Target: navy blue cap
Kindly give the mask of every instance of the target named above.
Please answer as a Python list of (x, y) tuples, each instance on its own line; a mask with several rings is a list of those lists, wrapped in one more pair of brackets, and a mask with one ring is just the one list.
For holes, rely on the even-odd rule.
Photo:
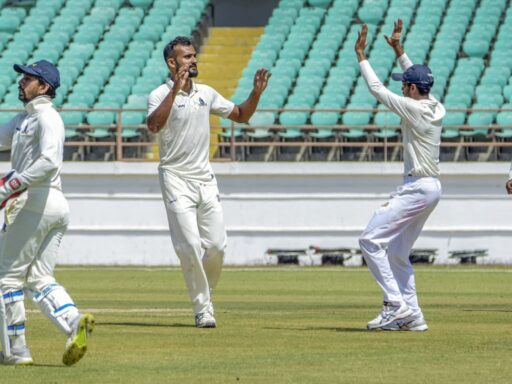
[(407, 83), (415, 84), (419, 88), (424, 91), (429, 91), (434, 83), (434, 78), (430, 69), (427, 65), (415, 64), (410, 67), (403, 73), (393, 73), (391, 76), (393, 80), (400, 81)]
[(48, 84), (55, 90), (60, 86), (60, 75), (58, 70), (55, 65), (46, 60), (40, 60), (38, 61), (26, 66), (15, 64), (13, 67), (16, 72), (30, 75), (38, 77), (45, 81)]

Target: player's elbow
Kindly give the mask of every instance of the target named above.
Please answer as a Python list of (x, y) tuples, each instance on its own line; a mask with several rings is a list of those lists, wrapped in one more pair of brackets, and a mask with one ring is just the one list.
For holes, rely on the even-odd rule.
[(370, 92), (371, 93), (375, 96), (376, 96), (380, 93), (383, 88), (383, 84), (379, 82), (372, 82), (368, 84), (368, 88)]
[(159, 127), (153, 124), (148, 123), (147, 125), (148, 129), (151, 133), (157, 133), (159, 131)]
[(240, 123), (248, 123), (249, 120), (252, 115), (252, 113), (248, 113), (248, 111), (244, 109), (244, 107), (240, 105), (236, 105), (232, 112), (231, 113), (228, 117), (228, 119), (232, 120), (233, 122)]
[(231, 119), (235, 122), (238, 123), (248, 123), (249, 119), (249, 117), (245, 117), (241, 116), (235, 119)]
[(158, 123), (154, 117), (150, 116), (147, 120), (147, 124), (148, 130), (152, 133), (157, 133), (161, 130), (162, 126), (162, 125)]

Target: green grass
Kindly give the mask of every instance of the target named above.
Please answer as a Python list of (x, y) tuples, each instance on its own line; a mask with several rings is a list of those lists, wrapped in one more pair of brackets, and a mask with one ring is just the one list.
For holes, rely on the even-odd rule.
[(512, 268), (443, 268), (425, 267), (417, 269), (417, 283), (421, 303), (430, 328), (427, 333), (366, 331), (364, 325), (380, 311), (381, 295), (368, 270), (347, 268), (310, 268), (226, 269), (215, 295), (217, 329), (196, 329), (180, 271), (175, 269), (83, 268), (61, 268), (56, 276), (72, 295), (80, 308), (90, 310), (96, 315), (97, 323), (87, 355), (74, 367), (65, 367), (60, 362), (66, 338), (32, 306), (28, 305), (27, 337), (36, 365), (32, 367), (0, 367), (0, 383), (126, 383), (429, 383), (510, 383), (512, 375)]

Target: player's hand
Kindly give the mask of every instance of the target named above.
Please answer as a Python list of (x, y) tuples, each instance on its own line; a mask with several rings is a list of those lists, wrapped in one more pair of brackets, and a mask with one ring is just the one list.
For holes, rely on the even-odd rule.
[(394, 28), (391, 36), (384, 35), (384, 37), (389, 45), (394, 48), (399, 45), (400, 45), (401, 33), (402, 33), (403, 23), (401, 19), (398, 19), (394, 24)]
[(512, 194), (512, 179), (510, 180), (506, 183), (506, 189), (508, 194)]
[(401, 38), (401, 35), (403, 27), (403, 23), (401, 19), (399, 19), (394, 23), (394, 27), (393, 32), (391, 36), (384, 35), (384, 37), (388, 44), (392, 47), (395, 52), (397, 58), (403, 55), (404, 51), (402, 46), (400, 42)]
[(253, 90), (256, 94), (261, 95), (266, 88), (268, 84), (268, 82), (271, 76), (271, 73), (266, 69), (262, 68), (258, 70), (257, 70), (254, 77), (253, 86)]
[(12, 197), (19, 195), (25, 188), (22, 181), (18, 174), (15, 170), (11, 170), (5, 175), (0, 179), (0, 209), (4, 207), (7, 200)]
[(185, 88), (189, 77), (189, 67), (188, 65), (184, 65), (179, 68), (179, 69), (176, 75), (176, 78), (174, 82), (173, 89), (173, 93), (176, 94), (181, 90)]
[(368, 26), (364, 23), (360, 32), (358, 32), (358, 37), (356, 41), (355, 47), (355, 51), (359, 61), (365, 60), (366, 58), (364, 51), (367, 45), (367, 43), (366, 38), (367, 40)]

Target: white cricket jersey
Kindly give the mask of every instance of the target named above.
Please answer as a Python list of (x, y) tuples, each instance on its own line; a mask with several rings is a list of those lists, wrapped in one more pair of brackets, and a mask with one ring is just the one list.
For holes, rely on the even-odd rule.
[(19, 113), (8, 123), (0, 127), (0, 150), (11, 149), (11, 160), (12, 168), (18, 173), (22, 188), (31, 187), (52, 187), (61, 190), (61, 184), (60, 175), (62, 167), (64, 142), (65, 138), (63, 121), (58, 113), (53, 107), (51, 99), (46, 96), (39, 96), (25, 105), (25, 112)]
[(509, 180), (512, 180), (512, 162), (511, 165), (509, 172)]
[[(370, 91), (379, 101), (401, 117), (401, 128), (403, 140), (404, 158), (404, 175), (419, 177), (439, 177), (439, 151), (441, 139), (442, 119), (446, 112), (442, 104), (431, 95), (428, 99), (416, 100), (409, 97), (400, 96), (388, 90), (378, 78), (368, 61), (364, 60), (360, 62), (361, 71)], [(398, 60), (403, 71), (414, 65), (404, 53)]]
[[(165, 125), (159, 133), (160, 166), (183, 178), (203, 182), (212, 181), (213, 173), (209, 160), (210, 132), (210, 113), (223, 117), (228, 117), (234, 108), (234, 103), (227, 100), (209, 86), (192, 82), (192, 88), (189, 95), (183, 91), (179, 91), (175, 98), (170, 115)], [(170, 79), (150, 93), (148, 100), (148, 116), (158, 107), (171, 90), (173, 83)]]

